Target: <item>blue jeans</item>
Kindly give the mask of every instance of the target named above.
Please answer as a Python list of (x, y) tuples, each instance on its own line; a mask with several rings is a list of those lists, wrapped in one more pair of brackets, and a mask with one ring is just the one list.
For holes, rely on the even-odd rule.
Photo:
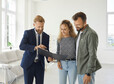
[[(79, 73), (78, 75), (78, 80), (79, 84), (83, 84), (83, 79), (85, 74), (80, 75)], [(95, 73), (92, 73), (91, 76), (91, 82), (88, 84), (95, 84)]]
[(59, 69), (59, 84), (66, 84), (67, 82), (67, 76), (68, 74), (69, 84), (75, 84), (75, 83), (77, 76), (77, 72), (76, 61), (61, 61), (62, 66), (62, 70)]

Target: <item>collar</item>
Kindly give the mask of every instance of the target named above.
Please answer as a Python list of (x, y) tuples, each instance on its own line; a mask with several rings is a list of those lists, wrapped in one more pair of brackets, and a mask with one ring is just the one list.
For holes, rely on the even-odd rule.
[[(38, 34), (35, 28), (34, 27), (35, 34)], [(42, 33), (39, 35), (42, 35), (43, 31)]]
[(89, 25), (87, 24), (84, 30), (80, 32), (84, 33), (82, 34), (86, 33), (87, 29), (88, 31)]

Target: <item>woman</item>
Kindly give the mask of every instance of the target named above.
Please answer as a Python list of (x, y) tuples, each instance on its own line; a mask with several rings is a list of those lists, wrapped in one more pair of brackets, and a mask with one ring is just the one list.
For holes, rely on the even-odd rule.
[(60, 25), (60, 33), (57, 40), (57, 54), (67, 55), (67, 56), (66, 60), (62, 60), (58, 61), (59, 75), (59, 84), (66, 84), (67, 80), (67, 76), (68, 76), (69, 82), (69, 84), (75, 84), (76, 79), (77, 75), (76, 60), (76, 56), (75, 51), (76, 53), (75, 46), (75, 41), (76, 35), (73, 28), (72, 24), (69, 22), (71, 21), (65, 20), (64, 19)]

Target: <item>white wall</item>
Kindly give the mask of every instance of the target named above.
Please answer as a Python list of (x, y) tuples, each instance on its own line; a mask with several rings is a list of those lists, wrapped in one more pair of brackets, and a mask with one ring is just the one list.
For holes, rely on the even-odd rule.
[(25, 21), (26, 20), (25, 22), (27, 23), (25, 25), (26, 29), (29, 29), (33, 27), (33, 17), (32, 16), (34, 15), (35, 7), (34, 9), (34, 4), (33, 0), (26, 0), (26, 11), (25, 9), (26, 13), (25, 15), (26, 15), (25, 19), (26, 17)]
[(1, 23), (2, 17), (2, 13), (1, 15), (2, 9), (2, 3), (1, 5), (2, 1), (3, 0), (0, 0), (0, 53), (2, 50), (1, 51), (2, 47), (2, 27), (1, 29), (2, 25)]
[(32, 0), (17, 0), (17, 29), (16, 38), (17, 36), (16, 41), (16, 47), (19, 47), (19, 45), (23, 36), (24, 32), (24, 30), (31, 28), (32, 24), (32, 20), (31, 19), (33, 11), (32, 13), (32, 6), (33, 8), (32, 4)]
[(59, 30), (59, 26), (61, 22), (63, 19), (67, 19), (71, 21), (73, 23), (72, 19), (70, 18), (77, 12), (82, 11), (86, 13), (87, 17), (87, 22), (91, 28), (92, 27), (98, 34), (99, 38), (98, 56), (98, 57), (101, 63), (113, 63), (114, 65), (114, 55), (113, 57), (114, 53), (113, 50), (111, 50), (107, 49), (106, 44), (107, 34), (106, 11), (106, 0), (49, 0), (45, 1), (38, 1), (34, 3), (34, 8), (36, 11), (35, 10), (33, 15), (32, 16), (32, 20), (34, 16), (38, 14), (42, 15), (45, 19), (46, 20), (45, 29), (46, 32), (52, 35), (58, 35)]
[(26, 4), (25, 0), (17, 0), (17, 21), (16, 19), (17, 23), (16, 21), (17, 25), (16, 32), (17, 30), (16, 35), (17, 38), (16, 39), (16, 47), (18, 47), (20, 43), (20, 41), (22, 37), (25, 27), (25, 2)]

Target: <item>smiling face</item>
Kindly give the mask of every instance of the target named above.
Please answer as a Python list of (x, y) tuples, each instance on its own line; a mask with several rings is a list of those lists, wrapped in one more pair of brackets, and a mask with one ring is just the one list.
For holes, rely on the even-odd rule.
[(86, 24), (86, 22), (82, 22), (84, 21), (79, 17), (78, 19), (74, 21), (74, 24), (77, 30), (78, 31), (80, 31), (83, 27), (84, 29), (84, 27)]
[(61, 33), (63, 37), (69, 37), (69, 31), (70, 31), (67, 25), (63, 24), (60, 26)]
[(41, 34), (43, 32), (44, 26), (44, 22), (38, 22), (38, 21), (33, 24), (33, 25), (38, 33), (39, 34)]
[(74, 24), (77, 30), (78, 31), (80, 31), (83, 27), (84, 29), (84, 27), (86, 24), (86, 22), (82, 22), (84, 21), (79, 17), (78, 19), (74, 21)]

